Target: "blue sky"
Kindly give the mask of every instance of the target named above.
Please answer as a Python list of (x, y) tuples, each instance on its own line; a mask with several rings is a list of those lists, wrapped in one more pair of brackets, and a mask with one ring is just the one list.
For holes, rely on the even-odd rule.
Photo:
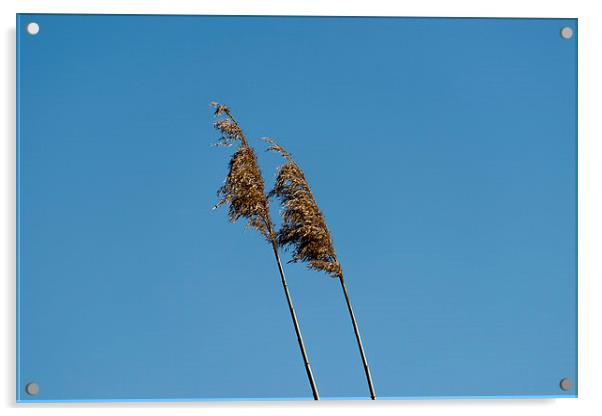
[[(379, 397), (514, 395), (575, 395), (557, 388), (561, 377), (576, 379), (576, 41), (559, 37), (561, 26), (577, 27), (573, 19), (486, 19), (23, 15), (18, 19), (19, 108), (19, 320), (18, 395), (30, 380), (40, 383), (39, 400), (89, 400), (243, 398), (312, 398), (270, 247), (253, 231), (227, 222), (225, 209), (212, 211), (232, 150), (210, 147), (217, 140), (208, 103), (214, 100), (230, 106), (255, 146), (269, 187), (280, 159), (265, 152), (260, 137), (273, 137), (289, 150), (303, 168), (328, 222), (346, 277)], [(339, 284), (332, 278), (292, 263), (284, 266), (320, 394), (324, 397), (369, 397), (363, 371)], [(40, 34), (31, 37), (21, 29), (32, 19), (40, 24)]]

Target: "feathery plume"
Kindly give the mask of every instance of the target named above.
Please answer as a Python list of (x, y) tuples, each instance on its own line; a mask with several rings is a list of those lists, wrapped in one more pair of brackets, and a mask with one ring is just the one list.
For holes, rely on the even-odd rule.
[(269, 192), (270, 197), (275, 196), (281, 200), (283, 224), (277, 234), (278, 244), (283, 247), (293, 247), (292, 262), (306, 262), (310, 269), (326, 272), (333, 277), (342, 277), (342, 270), (334, 249), (331, 236), (322, 213), (319, 209), (303, 172), (286, 150), (269, 137), (264, 140), (269, 144), (268, 150), (280, 153), (285, 159), (285, 163), (279, 167), (275, 184), (273, 190)]
[(220, 146), (229, 146), (240, 141), (240, 145), (230, 160), (228, 172), (224, 185), (218, 189), (219, 202), (215, 205), (214, 209), (229, 203), (228, 215), (231, 222), (235, 222), (240, 218), (246, 218), (250, 227), (257, 229), (269, 242), (273, 238), (272, 231), (272, 224), (270, 219), (268, 201), (265, 195), (263, 178), (254, 151), (248, 144), (247, 138), (227, 107), (214, 102), (210, 104), (216, 108), (215, 115), (219, 119), (214, 122), (214, 127), (222, 134), (216, 145)]
[(229, 204), (228, 216), (232, 223), (241, 218), (247, 219), (249, 226), (259, 231), (272, 246), (283, 288), (310, 386), (315, 400), (319, 400), (319, 393), (313, 375), (290, 294), (279, 255), (277, 239), (270, 216), (268, 199), (264, 190), (265, 186), (254, 150), (249, 145), (247, 139), (241, 128), (228, 107), (212, 101), (211, 106), (215, 108), (214, 114), (217, 119), (213, 126), (222, 134), (216, 145), (229, 147), (238, 142), (239, 146), (230, 160), (228, 172), (224, 185), (218, 190), (219, 201), (214, 208)]
[(326, 224), (324, 217), (317, 204), (302, 170), (293, 159), (292, 155), (270, 138), (264, 140), (269, 144), (268, 150), (282, 154), (286, 162), (278, 170), (275, 185), (269, 196), (275, 196), (281, 200), (283, 224), (277, 234), (277, 242), (284, 247), (293, 247), (292, 262), (306, 262), (309, 268), (319, 271), (324, 271), (331, 276), (339, 279), (346, 302), (362, 361), (371, 398), (374, 401), (376, 397), (370, 370), (368, 364), (355, 315), (353, 311), (342, 270), (334, 249), (331, 236)]

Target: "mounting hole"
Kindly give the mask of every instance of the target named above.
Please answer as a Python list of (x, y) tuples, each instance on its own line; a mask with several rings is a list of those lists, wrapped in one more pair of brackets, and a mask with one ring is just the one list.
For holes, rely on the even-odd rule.
[(28, 395), (34, 396), (38, 394), (39, 392), (39, 385), (36, 383), (29, 383), (25, 386), (25, 390)]
[(572, 383), (570, 379), (568, 378), (564, 378), (562, 379), (561, 379), (559, 384), (561, 389), (561, 390), (566, 391), (570, 390), (572, 386)]
[(561, 37), (565, 39), (571, 39), (573, 36), (573, 31), (571, 27), (566, 26), (562, 28), (560, 32)]
[(40, 29), (40, 27), (38, 23), (35, 22), (31, 22), (27, 24), (26, 28), (27, 32), (31, 35), (36, 35), (39, 33)]

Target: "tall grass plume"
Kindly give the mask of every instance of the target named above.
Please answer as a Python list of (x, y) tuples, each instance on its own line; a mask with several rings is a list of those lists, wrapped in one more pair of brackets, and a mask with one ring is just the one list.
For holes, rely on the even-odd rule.
[(228, 107), (213, 102), (212, 106), (216, 108), (214, 114), (218, 119), (213, 126), (222, 134), (216, 145), (220, 146), (231, 146), (236, 143), (240, 143), (229, 162), (228, 172), (224, 185), (219, 188), (218, 193), (219, 201), (214, 208), (218, 208), (224, 205), (228, 205), (228, 215), (231, 222), (235, 222), (241, 218), (247, 219), (249, 226), (257, 230), (269, 241), (273, 240), (272, 225), (269, 213), (269, 206), (264, 190), (265, 186), (255, 153), (248, 143), (247, 139), (242, 130), (232, 115)]
[(211, 106), (215, 108), (214, 114), (216, 118), (213, 126), (222, 134), (216, 145), (229, 147), (236, 144), (239, 144), (229, 162), (227, 175), (223, 186), (219, 187), (218, 194), (219, 201), (214, 208), (218, 208), (224, 205), (228, 205), (228, 217), (232, 223), (242, 218), (246, 219), (249, 226), (261, 233), (272, 246), (289, 310), (294, 327), (309, 383), (315, 400), (319, 400), (319, 395), (310, 365), (287, 283), (278, 250), (277, 237), (270, 216), (268, 198), (265, 192), (264, 182), (255, 152), (249, 144), (245, 134), (227, 106), (212, 102)]
[(356, 318), (352, 308), (341, 266), (334, 249), (332, 238), (326, 224), (324, 217), (317, 204), (305, 175), (290, 153), (272, 139), (266, 138), (268, 145), (268, 151), (278, 152), (285, 160), (284, 164), (279, 167), (274, 187), (268, 195), (280, 199), (282, 209), (281, 212), (283, 223), (276, 236), (279, 246), (292, 248), (292, 262), (305, 262), (310, 269), (325, 272), (331, 276), (339, 279), (344, 295), (356, 338), (368, 385), (371, 399), (374, 400), (376, 396), (370, 370), (365, 353)]
[(283, 223), (277, 234), (277, 239), (280, 246), (285, 247), (292, 247), (292, 262), (306, 262), (309, 268), (319, 271), (323, 271), (334, 277), (342, 277), (342, 269), (335, 252), (331, 236), (326, 224), (324, 217), (317, 204), (303, 172), (286, 150), (272, 139), (266, 138), (265, 141), (269, 144), (268, 151), (273, 151), (281, 154), (285, 159), (285, 163), (279, 167), (274, 188), (270, 191), (269, 196), (276, 196), (281, 202)]

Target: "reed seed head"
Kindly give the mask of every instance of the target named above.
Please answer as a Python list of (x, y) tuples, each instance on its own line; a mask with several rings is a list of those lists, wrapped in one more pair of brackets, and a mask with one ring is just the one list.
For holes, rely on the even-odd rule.
[(219, 146), (232, 146), (235, 142), (240, 144), (230, 160), (228, 173), (223, 186), (219, 188), (218, 193), (219, 201), (214, 208), (229, 205), (228, 215), (231, 222), (235, 222), (241, 218), (247, 219), (249, 226), (257, 230), (270, 242), (275, 238), (269, 212), (268, 200), (265, 194), (264, 183), (254, 150), (250, 147), (242, 130), (232, 115), (228, 107), (212, 102), (211, 105), (216, 108), (215, 112), (216, 120), (213, 126), (222, 134), (217, 144)]
[(281, 203), (283, 223), (277, 234), (277, 243), (283, 247), (292, 247), (293, 253), (291, 262), (307, 262), (308, 268), (325, 272), (334, 277), (342, 278), (342, 269), (335, 252), (332, 240), (323, 215), (318, 206), (303, 172), (287, 151), (271, 139), (263, 139), (269, 144), (268, 151), (273, 151), (281, 154), (286, 162), (278, 169), (276, 181), (273, 189), (268, 195), (278, 197)]

